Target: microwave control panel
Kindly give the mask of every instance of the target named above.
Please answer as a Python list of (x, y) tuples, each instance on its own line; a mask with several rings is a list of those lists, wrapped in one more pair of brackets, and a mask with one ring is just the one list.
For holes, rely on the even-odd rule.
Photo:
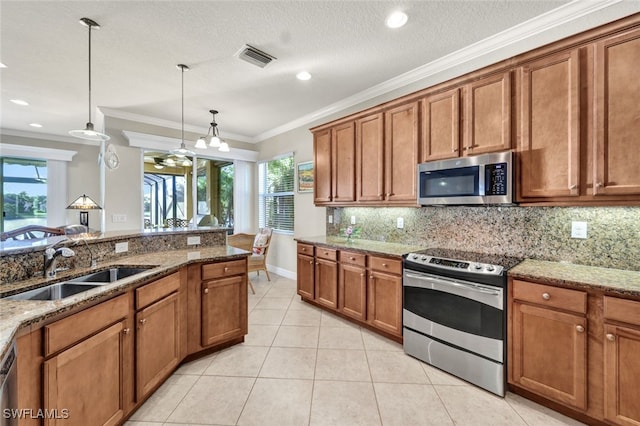
[(485, 167), (485, 195), (507, 195), (507, 179), (508, 167), (507, 163), (497, 163), (493, 164), (487, 164)]

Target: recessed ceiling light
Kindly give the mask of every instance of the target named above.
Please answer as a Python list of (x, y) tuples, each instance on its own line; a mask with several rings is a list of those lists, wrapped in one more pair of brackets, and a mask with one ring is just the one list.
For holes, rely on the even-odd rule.
[(300, 71), (296, 76), (297, 79), (305, 81), (311, 79), (311, 75), (309, 72), (305, 71)]
[(37, 128), (42, 128), (43, 126), (41, 124), (37, 123), (30, 123), (29, 126)]
[(4, 64), (0, 62), (0, 68), (6, 68), (8, 67)]
[(399, 28), (406, 24), (408, 17), (405, 13), (400, 11), (397, 11), (392, 13), (386, 18), (385, 23), (387, 27), (392, 28)]
[(28, 106), (29, 104), (28, 102), (20, 99), (11, 99), (10, 101), (14, 103), (15, 104), (22, 106)]

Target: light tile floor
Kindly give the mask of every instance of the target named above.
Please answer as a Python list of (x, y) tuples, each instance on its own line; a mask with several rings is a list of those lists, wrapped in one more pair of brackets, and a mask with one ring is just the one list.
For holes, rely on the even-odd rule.
[(404, 354), (401, 345), (301, 301), (297, 295), (295, 281), (271, 274), (272, 281), (268, 282), (264, 275), (250, 274), (257, 294), (249, 294), (249, 333), (243, 343), (181, 366), (129, 420), (126, 426), (191, 425), (349, 425), (488, 425), (492, 426), (513, 425), (548, 426), (582, 424), (509, 392), (504, 399), (480, 389)]

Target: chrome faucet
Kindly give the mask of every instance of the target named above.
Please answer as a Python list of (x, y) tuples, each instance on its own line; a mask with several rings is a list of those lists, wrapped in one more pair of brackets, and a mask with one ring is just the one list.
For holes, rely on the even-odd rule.
[(94, 259), (93, 252), (92, 252), (90, 247), (88, 244), (86, 239), (82, 239), (89, 253), (90, 257), (90, 266), (92, 269), (97, 267), (97, 259)]
[(44, 262), (44, 276), (47, 278), (52, 278), (56, 277), (57, 270), (56, 266), (58, 257), (60, 256), (68, 258), (74, 256), (75, 252), (69, 248), (63, 247), (56, 249), (55, 246), (68, 239), (68, 237), (46, 248), (44, 253), (45, 257)]

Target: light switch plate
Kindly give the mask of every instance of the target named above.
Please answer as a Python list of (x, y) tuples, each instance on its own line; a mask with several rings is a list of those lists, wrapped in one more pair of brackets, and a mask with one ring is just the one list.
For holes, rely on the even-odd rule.
[(572, 221), (571, 236), (571, 238), (584, 239), (588, 238), (587, 237), (587, 231), (588, 225), (587, 227), (587, 222), (576, 221)]
[(356, 216), (351, 216), (350, 223), (352, 224), (356, 224)]
[(127, 215), (125, 214), (113, 214), (112, 217), (112, 223), (125, 223), (127, 220)]
[(115, 253), (119, 253), (128, 252), (128, 242), (121, 242), (115, 244)]
[(187, 237), (187, 245), (199, 245), (201, 241), (200, 240), (200, 236), (189, 236), (191, 237)]
[(399, 217), (398, 216), (396, 225), (398, 229), (400, 229), (404, 228), (404, 221), (403, 217)]
[(328, 215), (328, 223), (331, 224), (333, 223), (333, 215)]

